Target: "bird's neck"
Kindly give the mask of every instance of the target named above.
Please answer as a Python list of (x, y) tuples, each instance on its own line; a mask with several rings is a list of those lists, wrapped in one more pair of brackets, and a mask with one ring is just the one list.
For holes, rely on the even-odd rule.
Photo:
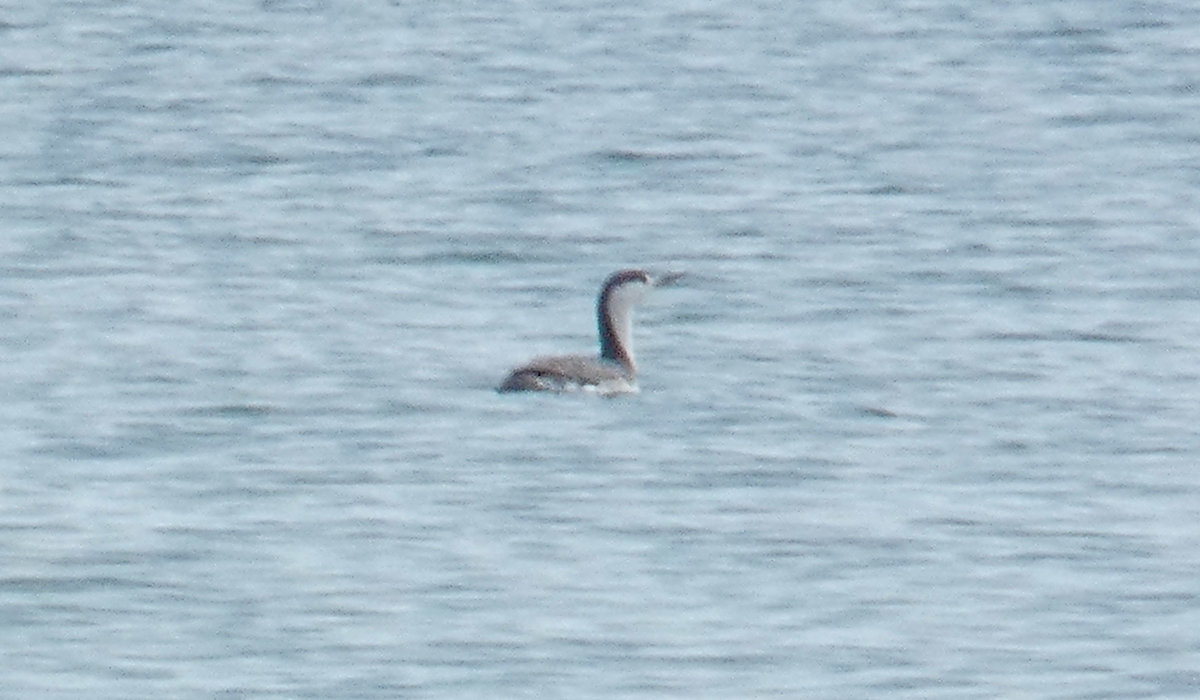
[(631, 310), (628, 305), (613, 304), (610, 298), (601, 299), (598, 311), (601, 358), (621, 364), (632, 377), (636, 371), (633, 352), (631, 327), (632, 323)]

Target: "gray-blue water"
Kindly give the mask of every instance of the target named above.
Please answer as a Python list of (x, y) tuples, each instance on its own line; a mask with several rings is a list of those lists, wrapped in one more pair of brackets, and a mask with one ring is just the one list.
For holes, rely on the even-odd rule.
[[(458, 2), (289, 0), (156, 2), (6, 2), (0, 12), (0, 682), (4, 698), (978, 698), (1184, 698), (1200, 694), (1200, 7), (1186, 0), (752, 2)], [(658, 291), (637, 317), (642, 394), (620, 398), (494, 394), (507, 369), (537, 353), (594, 350), (593, 296), (607, 273), (630, 264), (690, 273), (685, 286)]]

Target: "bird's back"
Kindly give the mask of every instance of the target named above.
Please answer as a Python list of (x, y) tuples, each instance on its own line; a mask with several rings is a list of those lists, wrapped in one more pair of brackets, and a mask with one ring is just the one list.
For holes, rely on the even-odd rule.
[(526, 391), (595, 391), (601, 393), (625, 393), (636, 391), (634, 377), (619, 364), (584, 355), (541, 356), (512, 371), (497, 390), (501, 392)]

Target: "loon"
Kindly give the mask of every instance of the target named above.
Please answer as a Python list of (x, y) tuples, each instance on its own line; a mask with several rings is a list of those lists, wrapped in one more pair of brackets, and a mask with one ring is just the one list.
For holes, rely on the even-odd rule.
[(637, 392), (636, 371), (632, 343), (632, 307), (640, 302), (649, 289), (674, 283), (683, 273), (669, 273), (657, 276), (640, 269), (624, 269), (611, 274), (603, 284), (597, 305), (600, 351), (599, 358), (582, 355), (542, 356), (514, 369), (498, 388), (498, 392), (539, 391), (589, 391), (606, 395)]

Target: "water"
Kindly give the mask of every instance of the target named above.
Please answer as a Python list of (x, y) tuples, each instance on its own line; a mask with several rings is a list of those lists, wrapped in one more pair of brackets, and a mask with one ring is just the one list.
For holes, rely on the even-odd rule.
[[(1200, 12), (1190, 2), (899, 2), (485, 3), (323, 2), (106, 3), (11, 3), (0, 12), (0, 349), (0, 562), (0, 682), (7, 698), (444, 698), (448, 697), (1165, 698), (1200, 694), (1200, 434), (1200, 216)], [(494, 394), (507, 369), (535, 353), (593, 348), (592, 302), (601, 279), (626, 264), (688, 271), (687, 286), (658, 291), (637, 319), (643, 393), (619, 399)]]

